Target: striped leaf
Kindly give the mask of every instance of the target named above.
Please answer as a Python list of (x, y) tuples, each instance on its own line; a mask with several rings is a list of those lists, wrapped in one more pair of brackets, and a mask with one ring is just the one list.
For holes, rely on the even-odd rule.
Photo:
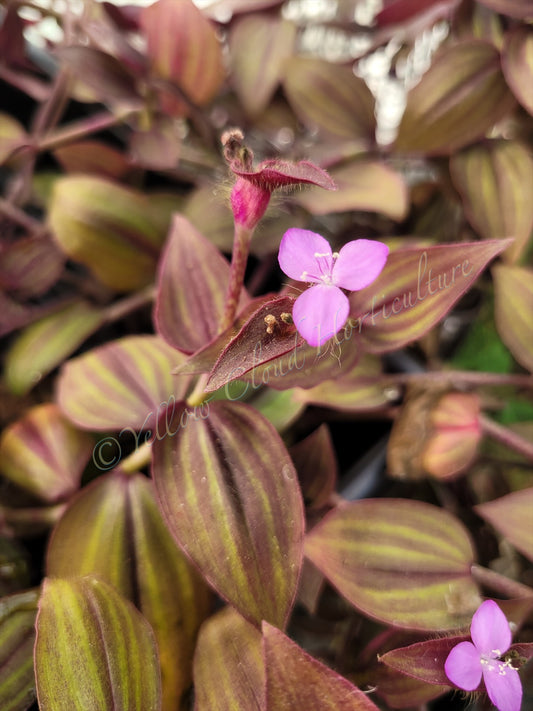
[(533, 488), (517, 491), (495, 500), (476, 506), (475, 510), (481, 517), (487, 521), (502, 535), (530, 560), (533, 561), (533, 528), (531, 524), (531, 515), (533, 504)]
[(68, 257), (83, 264), (106, 286), (117, 291), (128, 291), (142, 287), (152, 280), (156, 264), (165, 235), (150, 214), (150, 202), (144, 194), (100, 177), (83, 175), (72, 175), (58, 179), (54, 184), (49, 210), (49, 224), (59, 246)]
[(391, 252), (382, 272), (369, 288), (353, 293), (350, 297), (352, 319), (357, 320), (351, 330), (351, 336), (365, 351), (380, 353), (392, 351), (419, 338), (442, 319), (462, 295), (473, 283), (489, 262), (511, 244), (511, 240), (502, 239), (473, 243), (451, 244), (400, 249)]
[(130, 161), (123, 153), (102, 141), (92, 140), (84, 140), (58, 147), (53, 152), (53, 156), (67, 173), (85, 173), (98, 175), (112, 179), (120, 179), (129, 173), (132, 168)]
[(527, 268), (498, 265), (493, 270), (495, 293), (495, 321), (498, 333), (517, 361), (525, 368), (533, 373), (533, 270)]
[(29, 326), (15, 338), (6, 356), (5, 379), (10, 390), (19, 395), (26, 393), (73, 352), (93, 333), (103, 324), (103, 313), (80, 300), (42, 318)]
[(1, 259), (0, 270), (0, 286), (2, 290), (16, 293), (18, 299), (41, 295), (46, 292), (58, 279), (63, 269), (64, 263), (64, 257), (51, 239), (45, 236), (24, 238), (0, 248)]
[(479, 597), (470, 573), (474, 553), (467, 533), (458, 520), (444, 510), (421, 502), (398, 499), (368, 499), (344, 505), (328, 514), (306, 537), (305, 554), (344, 597), (365, 614), (387, 624), (402, 628), (428, 630), (449, 630), (468, 624), (479, 603)]
[(125, 475), (116, 470), (111, 474), (98, 478), (75, 498), (55, 528), (49, 546), (47, 564), (47, 575), (57, 577), (95, 575), (111, 585), (126, 598), (135, 603), (152, 627), (158, 645), (162, 678), (162, 711), (175, 711), (186, 688), (190, 685), (193, 653), (198, 628), (210, 610), (210, 592), (178, 548), (164, 524), (155, 501), (152, 482), (141, 474)]
[(195, 654), (194, 667), (195, 711), (264, 711), (265, 670), (261, 646), (261, 633), (241, 616), (231, 607), (227, 606), (207, 621), (201, 629)]
[(432, 154), (449, 154), (481, 137), (513, 108), (514, 98), (508, 88), (501, 72), (499, 52), (491, 43), (471, 39), (448, 46), (437, 57), (422, 79), (408, 94), (406, 107), (394, 147), (399, 151), (419, 151)]
[[(224, 79), (224, 65), (220, 43), (213, 26), (191, 0), (159, 0), (141, 12), (141, 25), (146, 37), (148, 55), (153, 73), (157, 76), (175, 84), (191, 102), (201, 106), (207, 104), (216, 94)], [(187, 103), (178, 99), (174, 95), (166, 94), (162, 100), (163, 110), (176, 115), (184, 115), (189, 112)]]
[(77, 430), (63, 416), (56, 405), (49, 403), (27, 410), (23, 418), (10, 425), (4, 430), (0, 439), (0, 471), (3, 476), (43, 500), (51, 503), (71, 495), (79, 486), (83, 470), (93, 449), (93, 440), (88, 435)]
[[(345, 369), (341, 360), (341, 368), (336, 368), (342, 372), (336, 377), (330, 378), (336, 373), (330, 371), (328, 379), (324, 379), (317, 385), (310, 388), (298, 390), (295, 394), (295, 399), (302, 403), (334, 408), (341, 411), (354, 412), (378, 408), (389, 402), (386, 389), (379, 381), (382, 370), (381, 361), (377, 358), (368, 354), (359, 357), (355, 344), (352, 344), (352, 351), (358, 358), (353, 365)], [(348, 354), (345, 360), (352, 360)]]
[(168, 345), (160, 337), (147, 335), (126, 337), (100, 347), (67, 362), (62, 368), (58, 382), (58, 402), (65, 415), (80, 427), (96, 430), (136, 429), (149, 431), (152, 435), (160, 414), (177, 401), (182, 400), (190, 383), (190, 378), (172, 376), (172, 370), (186, 358)]
[(229, 264), (219, 251), (183, 216), (176, 214), (173, 219), (167, 245), (162, 255), (158, 280), (158, 289), (155, 310), (155, 321), (158, 332), (168, 343), (184, 353), (192, 353), (204, 346), (217, 335), (224, 312), (225, 300), (229, 277)]
[(301, 57), (294, 57), (285, 64), (286, 71), (283, 81), (283, 88), (294, 111), (302, 122), (312, 130), (317, 128), (327, 136), (337, 139), (363, 139), (369, 144), (373, 142), (375, 126), (374, 98), (363, 80), (355, 76), (351, 68), (333, 64), (320, 59)]
[(378, 707), (360, 690), (344, 678), (308, 654), (278, 629), (264, 622), (263, 627), (263, 645), (266, 670), (266, 711), (287, 711), (287, 709), (320, 709), (320, 711), (378, 711)]
[(33, 650), (35, 639), (35, 619), (37, 607), (38, 592), (31, 590), (0, 598), (0, 708), (4, 711), (25, 711), (32, 705), (35, 698), (35, 680), (33, 668)]
[(292, 54), (297, 29), (294, 24), (269, 13), (254, 13), (245, 15), (232, 23), (229, 38), (230, 66), (234, 88), (246, 112), (251, 116), (256, 116), (265, 110), (279, 82), (284, 64)]
[(356, 210), (361, 211), (376, 212), (387, 216), (394, 220), (402, 220), (406, 215), (409, 205), (407, 185), (401, 176), (382, 162), (378, 161), (355, 160), (341, 167), (328, 171), (338, 188), (335, 192), (324, 192), (318, 188), (313, 187), (294, 196), (291, 200), (302, 206), (312, 214), (323, 215), (330, 213)]
[(214, 589), (247, 619), (258, 626), (264, 618), (283, 627), (292, 607), (301, 566), (303, 531), (303, 506), (296, 473), (287, 451), (273, 426), (251, 407), (239, 402), (214, 401), (210, 403), (207, 419), (190, 420), (184, 427), (178, 415), (171, 421), (166, 438), (155, 441), (153, 447), (153, 476), (161, 510), (169, 528), (180, 545)]
[(507, 82), (517, 99), (528, 112), (533, 116), (533, 96), (530, 89), (533, 84), (533, 30), (525, 25), (520, 25), (512, 30), (506, 35), (504, 46), (502, 50), (502, 68)]
[(36, 624), (35, 673), (39, 706), (42, 711), (157, 711), (161, 708), (161, 696), (157, 648), (150, 626), (139, 612), (110, 586), (96, 578), (46, 579), (43, 584)]
[(390, 667), (402, 673), (430, 684), (443, 685), (447, 686), (451, 684), (445, 673), (444, 664), (448, 655), (453, 647), (459, 643), (470, 639), (464, 636), (453, 636), (439, 639), (417, 642), (406, 647), (400, 647), (392, 650), (379, 657), (380, 661)]
[(530, 197), (533, 192), (533, 157), (529, 154), (527, 146), (517, 141), (495, 140), (471, 147), (453, 156), (450, 162), (451, 175), (456, 187), (461, 194), (468, 219), (481, 236), (487, 239), (507, 237), (513, 237), (516, 241), (504, 256), (510, 261), (517, 261), (527, 244), (533, 227), (533, 202)]

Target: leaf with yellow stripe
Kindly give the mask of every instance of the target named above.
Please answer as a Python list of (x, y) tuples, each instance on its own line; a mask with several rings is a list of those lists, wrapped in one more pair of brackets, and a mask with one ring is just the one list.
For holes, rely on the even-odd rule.
[(399, 499), (368, 499), (344, 505), (331, 512), (307, 535), (304, 553), (343, 596), (365, 614), (384, 623), (401, 628), (442, 631), (467, 625), (480, 600), (470, 573), (474, 552), (467, 533), (460, 522), (446, 511), (422, 502)]
[(284, 64), (293, 51), (296, 34), (295, 24), (270, 13), (249, 13), (232, 22), (229, 37), (229, 59), (233, 85), (247, 114), (255, 117), (265, 110), (279, 82)]
[(365, 82), (354, 74), (351, 68), (332, 64), (321, 59), (302, 57), (293, 57), (286, 63), (283, 87), (288, 100), (299, 119), (309, 128), (318, 129), (327, 136), (337, 139), (363, 139), (369, 144), (373, 142), (375, 126), (374, 99)]
[(176, 545), (163, 521), (155, 500), (152, 482), (140, 474), (125, 475), (116, 470), (111, 474), (101, 477), (84, 489), (73, 501), (55, 528), (50, 542), (47, 559), (48, 576), (61, 577), (93, 574), (112, 585), (125, 597), (136, 605), (151, 625), (158, 645), (162, 679), (162, 711), (175, 711), (185, 690), (191, 683), (193, 651), (199, 626), (210, 611), (211, 595), (207, 587)]
[(264, 622), (262, 627), (263, 635), (263, 646), (266, 670), (266, 711), (287, 711), (287, 709), (320, 709), (320, 711), (378, 711), (378, 707), (359, 689), (346, 679), (308, 654), (278, 629)]
[(495, 321), (497, 330), (502, 340), (509, 349), (517, 361), (525, 368), (533, 373), (533, 269), (502, 265), (498, 265), (493, 270), (495, 297)]
[(205, 419), (192, 420), (182, 427), (179, 412), (169, 423), (166, 438), (155, 441), (153, 447), (153, 475), (161, 511), (172, 534), (212, 587), (247, 619), (258, 626), (264, 618), (283, 627), (293, 605), (301, 566), (303, 534), (303, 503), (294, 466), (282, 441), (272, 425), (250, 406), (237, 402), (213, 401)]
[(238, 612), (228, 605), (205, 622), (200, 631), (194, 662), (195, 711), (264, 711), (265, 670), (261, 645), (261, 635), (258, 629), (245, 620)]
[(4, 711), (26, 711), (32, 704), (35, 698), (35, 680), (33, 668), (33, 650), (35, 639), (35, 619), (37, 608), (38, 590), (30, 590), (0, 598), (0, 708)]
[(490, 239), (506, 237), (514, 237), (515, 243), (505, 252), (505, 258), (511, 261), (517, 261), (527, 244), (533, 227), (533, 202), (530, 197), (533, 192), (533, 160), (526, 145), (518, 141), (510, 140), (493, 140), (468, 148), (452, 157), (450, 163), (451, 175), (456, 187), (461, 194), (466, 213), (470, 222), (483, 238)]
[(512, 240), (501, 239), (472, 243), (450, 244), (400, 249), (391, 252), (382, 273), (369, 287), (350, 296), (350, 312), (355, 323), (351, 328), (351, 336), (365, 352), (382, 353), (395, 350), (419, 338), (442, 319), (467, 289), (471, 286), (488, 263), (511, 244)]
[(176, 377), (171, 374), (173, 369), (185, 361), (185, 356), (173, 349), (158, 336), (143, 335), (126, 337), (100, 347), (67, 362), (62, 368), (58, 382), (58, 402), (64, 414), (80, 427), (96, 430), (118, 429), (122, 428), (149, 430), (153, 435), (159, 414), (183, 399), (190, 384), (190, 377)]
[(71, 354), (93, 333), (102, 325), (104, 318), (103, 312), (82, 301), (77, 301), (41, 318), (16, 336), (10, 347), (6, 356), (4, 376), (9, 389), (15, 393), (21, 395), (27, 392)]
[(143, 10), (140, 19), (147, 43), (147, 53), (154, 75), (178, 87), (189, 101), (178, 99), (179, 95), (176, 91), (162, 95), (162, 106), (168, 112), (175, 115), (186, 115), (190, 109), (190, 102), (202, 106), (208, 103), (216, 94), (224, 79), (225, 72), (221, 44), (217, 37), (215, 28), (191, 0), (159, 0)]
[(224, 310), (225, 300), (229, 279), (229, 264), (216, 247), (211, 243), (183, 216), (175, 214), (173, 220), (167, 244), (161, 259), (158, 282), (158, 288), (155, 311), (155, 321), (158, 332), (170, 344), (184, 353), (193, 353), (207, 344), (219, 333)]
[(533, 488), (528, 488), (507, 495), (495, 500), (479, 505), (475, 507), (476, 512), (491, 525), (531, 561), (533, 561), (533, 528), (531, 524), (531, 515), (533, 504)]
[(55, 181), (49, 208), (49, 224), (56, 241), (63, 252), (70, 258), (83, 264), (106, 286), (117, 291), (127, 291), (137, 289), (149, 283), (153, 278), (160, 249), (166, 236), (152, 216), (149, 199), (142, 193), (101, 177), (82, 175), (69, 175)]
[(402, 176), (380, 161), (356, 160), (328, 172), (337, 186), (337, 191), (325, 192), (314, 186), (292, 197), (292, 201), (302, 206), (312, 214), (317, 215), (355, 210), (380, 213), (398, 221), (405, 217), (409, 206), (409, 199), (407, 186)]
[(90, 456), (93, 446), (92, 438), (85, 433), (78, 431), (61, 413), (56, 404), (48, 403), (27, 410), (23, 418), (9, 425), (3, 432), (0, 438), (0, 473), (12, 482), (47, 502), (53, 502), (69, 496), (78, 488), (83, 470)]
[(408, 93), (406, 106), (394, 148), (399, 151), (417, 151), (433, 154), (448, 154), (484, 136), (490, 128), (511, 111), (515, 104), (514, 98), (508, 88), (501, 71), (499, 52), (490, 42), (470, 39), (449, 45), (437, 55), (430, 68), (415, 87)]
[(38, 701), (40, 711), (157, 711), (161, 708), (161, 694), (157, 647), (150, 626), (136, 608), (109, 585), (93, 577), (64, 579), (48, 579), (44, 581), (36, 623), (35, 668)]

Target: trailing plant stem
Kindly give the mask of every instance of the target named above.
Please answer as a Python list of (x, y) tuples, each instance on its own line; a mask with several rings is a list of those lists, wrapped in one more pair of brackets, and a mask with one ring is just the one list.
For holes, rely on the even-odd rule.
[(533, 588), (513, 580), (512, 580), (502, 574), (475, 564), (471, 566), (471, 573), (476, 582), (504, 596), (511, 598), (529, 598), (533, 597)]

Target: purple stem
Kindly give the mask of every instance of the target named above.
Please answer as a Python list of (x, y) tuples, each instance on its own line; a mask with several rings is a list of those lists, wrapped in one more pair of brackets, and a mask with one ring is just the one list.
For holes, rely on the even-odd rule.
[(235, 227), (234, 239), (229, 281), (226, 300), (225, 313), (220, 328), (220, 333), (232, 324), (236, 313), (242, 290), (252, 234), (254, 231), (236, 222)]
[(533, 597), (533, 590), (531, 587), (510, 579), (494, 571), (475, 564), (471, 566), (471, 573), (476, 582), (508, 598), (529, 598)]

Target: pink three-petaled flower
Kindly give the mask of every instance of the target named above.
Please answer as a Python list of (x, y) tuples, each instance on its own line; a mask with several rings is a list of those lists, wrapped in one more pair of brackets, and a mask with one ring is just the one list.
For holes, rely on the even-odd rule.
[(343, 246), (338, 253), (333, 253), (331, 247), (325, 238), (314, 232), (297, 228), (290, 228), (284, 235), (281, 241), (278, 258), (282, 271), (292, 279), (314, 284), (296, 299), (293, 309), (293, 320), (298, 331), (311, 346), (320, 346), (340, 331), (344, 327), (349, 315), (349, 300), (342, 290), (357, 291), (369, 286), (380, 274), (386, 262), (389, 250), (387, 246), (381, 242), (363, 239), (352, 241)]
[(498, 659), (510, 648), (512, 636), (509, 624), (504, 614), (493, 600), (484, 601), (472, 617), (471, 634), (472, 642), (467, 641), (457, 644), (450, 652), (445, 663), (445, 672), (450, 681), (463, 690), (470, 691), (477, 689), (483, 677), (489, 698), (499, 711), (519, 711), (522, 697), (522, 688), (518, 672), (509, 662)]

